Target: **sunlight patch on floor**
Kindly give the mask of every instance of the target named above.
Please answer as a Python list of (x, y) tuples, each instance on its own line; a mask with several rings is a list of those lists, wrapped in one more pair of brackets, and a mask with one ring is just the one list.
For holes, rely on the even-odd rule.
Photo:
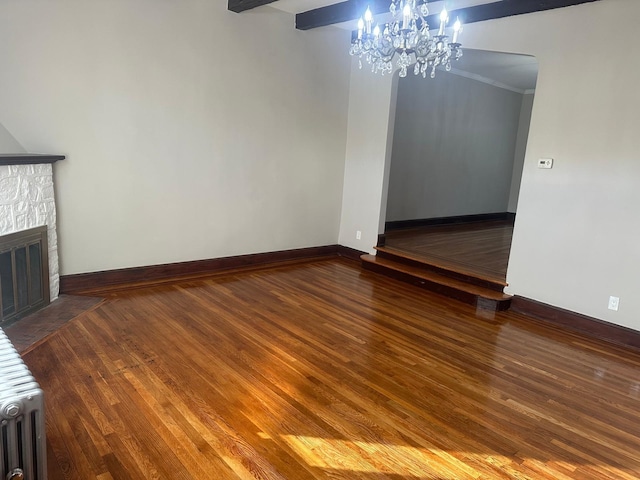
[[(359, 472), (393, 474), (419, 478), (430, 478), (430, 474), (448, 472), (452, 478), (478, 478), (481, 474), (447, 452), (437, 449), (420, 448), (371, 442), (321, 438), (309, 436), (281, 435), (282, 439), (311, 466), (316, 468)], [(495, 463), (510, 463), (510, 459), (494, 457)]]

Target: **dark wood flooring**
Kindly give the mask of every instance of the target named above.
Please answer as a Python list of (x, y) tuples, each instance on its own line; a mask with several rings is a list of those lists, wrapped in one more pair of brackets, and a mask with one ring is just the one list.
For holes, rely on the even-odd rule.
[(385, 247), (403, 252), (432, 264), (496, 281), (505, 282), (508, 262), (513, 232), (513, 223), (509, 221), (489, 221), (460, 224), (428, 226), (413, 229), (392, 231), (385, 234), (386, 241)]
[(68, 322), (23, 356), (45, 391), (50, 479), (391, 479), (638, 479), (640, 475), (640, 354), (554, 328), (511, 312), (483, 313), (467, 305), (361, 269), (355, 261), (328, 259), (116, 294)]

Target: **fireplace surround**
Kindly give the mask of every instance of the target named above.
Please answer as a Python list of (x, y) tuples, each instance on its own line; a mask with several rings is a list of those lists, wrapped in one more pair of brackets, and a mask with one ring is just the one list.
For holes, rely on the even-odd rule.
[[(53, 179), (53, 163), (66, 158), (61, 155), (27, 154), (0, 154), (0, 252), (4, 252), (4, 256), (0, 253), (0, 263), (11, 262), (14, 267), (31, 267), (31, 263), (38, 260), (46, 262), (48, 267), (47, 279), (42, 279), (42, 299), (49, 299), (44, 303), (36, 302), (40, 307), (58, 297), (59, 281), (56, 224), (56, 210)], [(15, 234), (35, 229), (40, 226), (38, 235), (44, 235), (44, 241), (37, 241), (30, 237), (25, 242), (20, 240), (26, 248), (11, 252), (10, 241), (16, 239)], [(35, 289), (29, 292), (32, 300), (39, 297), (35, 284), (25, 283), (24, 277), (16, 278), (12, 272), (12, 281), (23, 283), (10, 286), (23, 289), (31, 287)], [(30, 307), (21, 309), (21, 315), (29, 313), (38, 307), (29, 303)], [(21, 302), (14, 307), (24, 307), (25, 297), (16, 298), (14, 291), (13, 300)], [(34, 242), (38, 243), (39, 247), (33, 246)], [(9, 281), (5, 273), (5, 282)], [(11, 314), (12, 320), (17, 317)], [(3, 309), (8, 306), (5, 302)]]

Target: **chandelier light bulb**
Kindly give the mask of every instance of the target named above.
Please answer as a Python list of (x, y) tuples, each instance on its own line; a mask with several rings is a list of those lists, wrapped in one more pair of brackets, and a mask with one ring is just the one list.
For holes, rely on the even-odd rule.
[(373, 31), (373, 34), (375, 38), (378, 38), (380, 35), (380, 29), (379, 25), (376, 25)]
[(371, 29), (373, 18), (372, 12), (371, 11), (369, 7), (367, 7), (367, 9), (364, 14), (365, 30), (366, 33), (369, 34), (371, 33)]
[(458, 17), (453, 27), (453, 31), (454, 31), (452, 39), (452, 43), (458, 43), (458, 38), (462, 28), (462, 25), (459, 19)]
[(412, 15), (411, 5), (407, 2), (404, 7), (403, 10), (403, 28), (406, 29), (410, 29), (410, 23)]
[(358, 37), (356, 37), (360, 40), (362, 37), (362, 35), (364, 27), (364, 21), (362, 17), (358, 20)]
[(445, 7), (443, 9), (440, 15), (440, 26), (438, 34), (440, 36), (444, 35), (445, 29), (446, 24), (448, 20), (448, 13)]
[(371, 11), (369, 7), (368, 6), (366, 12), (365, 10), (364, 18), (365, 22), (370, 22), (373, 20), (373, 16)]

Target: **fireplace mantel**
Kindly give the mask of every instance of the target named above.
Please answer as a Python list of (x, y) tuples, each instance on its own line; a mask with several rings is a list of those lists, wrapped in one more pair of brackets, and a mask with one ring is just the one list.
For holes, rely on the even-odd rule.
[(67, 158), (63, 155), (39, 154), (25, 153), (19, 153), (15, 154), (0, 154), (0, 166), (9, 165), (22, 165), (45, 164), (52, 164), (58, 161)]

